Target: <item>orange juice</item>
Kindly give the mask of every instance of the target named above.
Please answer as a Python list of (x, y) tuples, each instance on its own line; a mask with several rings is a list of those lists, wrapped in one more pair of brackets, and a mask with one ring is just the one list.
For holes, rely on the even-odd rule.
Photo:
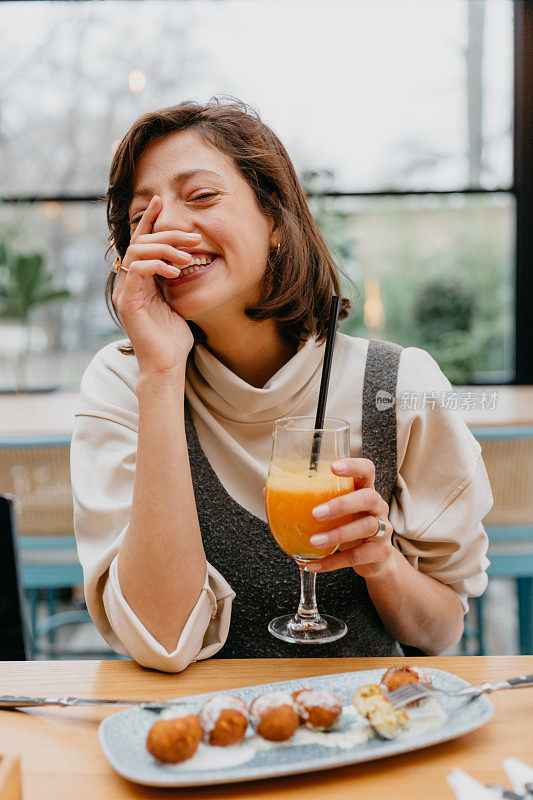
[(272, 533), (279, 547), (287, 554), (295, 558), (314, 560), (335, 552), (336, 547), (316, 548), (311, 546), (309, 541), (311, 536), (348, 523), (353, 519), (353, 514), (324, 521), (316, 520), (312, 515), (313, 508), (333, 498), (354, 491), (354, 479), (337, 476), (331, 472), (330, 462), (319, 462), (317, 471), (309, 471), (309, 460), (273, 462), (270, 467), (267, 483), (266, 500), (267, 519)]

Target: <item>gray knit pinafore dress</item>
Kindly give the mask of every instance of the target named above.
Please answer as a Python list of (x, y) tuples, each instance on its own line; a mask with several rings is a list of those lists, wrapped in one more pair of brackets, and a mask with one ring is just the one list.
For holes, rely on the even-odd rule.
[[(293, 560), (279, 549), (266, 523), (244, 509), (226, 492), (201, 448), (187, 404), (185, 408), (185, 425), (196, 504), (207, 559), (225, 578), (236, 593), (232, 608), (230, 629), (226, 643), (216, 657), (223, 658), (310, 657), (391, 656), (403, 655), (401, 647), (386, 631), (369, 596), (365, 581), (350, 568), (319, 575), (317, 582), (318, 609), (346, 621), (348, 632), (342, 639), (323, 645), (294, 645), (274, 638), (266, 628), (272, 617), (296, 611), (299, 598), (299, 570)], [(376, 488), (389, 504), (396, 480), (396, 419), (395, 398), (400, 346), (371, 339), (368, 349), (363, 390), (362, 439), (363, 456), (372, 459), (376, 468)]]

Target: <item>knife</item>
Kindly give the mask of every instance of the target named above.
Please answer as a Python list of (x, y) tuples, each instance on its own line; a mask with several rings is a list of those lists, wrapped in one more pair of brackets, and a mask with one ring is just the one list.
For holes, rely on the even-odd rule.
[(0, 708), (9, 708), (43, 706), (97, 706), (101, 705), (106, 706), (139, 706), (152, 711), (157, 712), (162, 710), (169, 706), (188, 705), (184, 701), (177, 699), (161, 700), (157, 701), (149, 700), (98, 699), (92, 698), (62, 697), (37, 697), (4, 695), (0, 695)]

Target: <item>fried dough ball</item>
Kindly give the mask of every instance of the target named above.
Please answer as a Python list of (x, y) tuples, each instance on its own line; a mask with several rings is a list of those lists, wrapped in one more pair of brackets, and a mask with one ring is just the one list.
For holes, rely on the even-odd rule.
[(204, 738), (207, 743), (218, 746), (226, 746), (234, 744), (240, 741), (244, 738), (248, 723), (248, 710), (244, 701), (240, 698), (230, 695), (217, 695), (205, 703), (198, 716), (204, 734)]
[(202, 730), (197, 716), (193, 714), (167, 720), (159, 720), (154, 723), (148, 734), (146, 745), (148, 752), (159, 761), (166, 763), (176, 763), (189, 759), (195, 754), (202, 737)]
[(365, 717), (380, 736), (387, 739), (393, 739), (406, 724), (409, 717), (403, 708), (395, 709), (383, 693), (380, 685), (367, 685), (359, 688), (353, 697), (352, 702), (358, 712)]
[(257, 733), (265, 739), (273, 741), (285, 741), (292, 737), (299, 724), (299, 718), (294, 706), (291, 694), (284, 691), (275, 691), (263, 694), (256, 698), (251, 705), (250, 712), (251, 719)]
[(303, 689), (293, 693), (292, 697), (301, 722), (308, 728), (319, 730), (328, 730), (335, 725), (342, 713), (342, 703), (339, 697), (334, 692), (326, 690), (310, 689)]
[[(391, 692), (404, 685), (411, 683), (419, 683), (431, 685), (431, 680), (425, 671), (421, 669), (409, 666), (389, 668), (383, 676), (380, 683), (385, 686), (389, 692)], [(416, 706), (420, 704), (421, 700), (417, 700), (406, 705), (408, 706)]]

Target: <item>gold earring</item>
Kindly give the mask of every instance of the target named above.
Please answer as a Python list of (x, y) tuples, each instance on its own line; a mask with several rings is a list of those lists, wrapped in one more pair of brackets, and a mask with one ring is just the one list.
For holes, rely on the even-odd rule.
[(279, 242), (277, 245), (276, 251), (276, 255), (279, 255), (279, 253), (281, 245)]

